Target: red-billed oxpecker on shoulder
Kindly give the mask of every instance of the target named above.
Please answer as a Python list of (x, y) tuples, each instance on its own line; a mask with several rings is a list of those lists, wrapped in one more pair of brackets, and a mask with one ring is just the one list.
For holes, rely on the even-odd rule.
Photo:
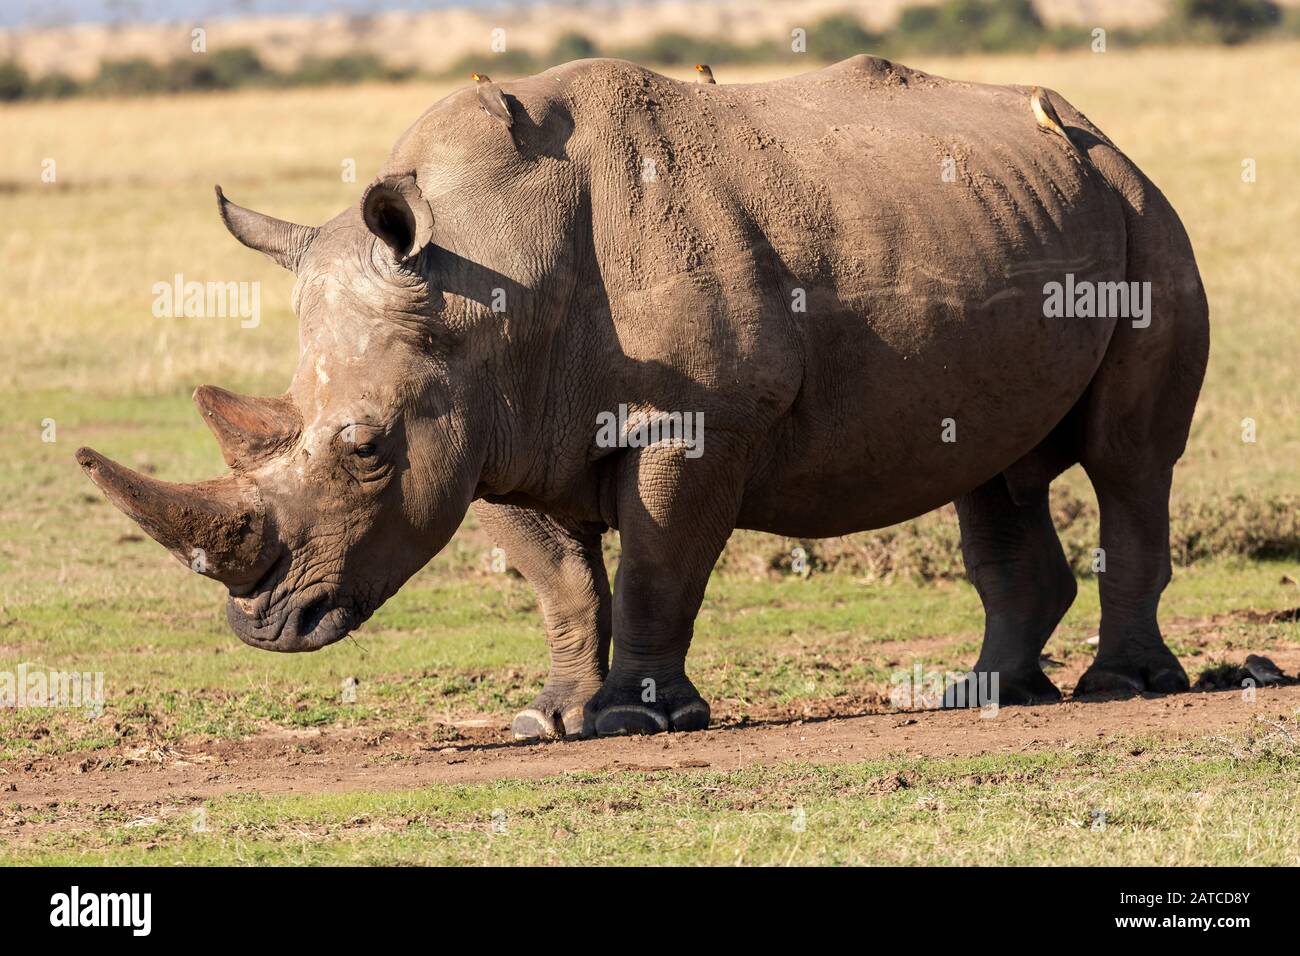
[(491, 79), (488, 75), (476, 72), (471, 74), (471, 78), (476, 82), (479, 105), (483, 112), (502, 123), (511, 134), (512, 141), (514, 141), (514, 119), (510, 107), (501, 90)]
[(717, 85), (710, 66), (703, 64), (696, 64), (694, 68), (697, 73), (697, 83), (706, 84)]
[(1040, 129), (1060, 136), (1070, 147), (1072, 151), (1078, 153), (1078, 149), (1065, 131), (1060, 119), (1045, 92), (1041, 87), (1033, 87), (1030, 99), (1030, 105)]

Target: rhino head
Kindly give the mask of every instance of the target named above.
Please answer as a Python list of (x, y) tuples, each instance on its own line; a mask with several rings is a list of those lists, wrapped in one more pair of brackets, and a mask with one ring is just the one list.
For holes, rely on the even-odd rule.
[(305, 227), (269, 217), (230, 203), (217, 187), (220, 216), (235, 238), (297, 274), (292, 301), (300, 322), (300, 360), (287, 394), (271, 398), (246, 397), (206, 384), (193, 393), (197, 407), (217, 439), (230, 474), (196, 484), (175, 484), (143, 476), (85, 447), (76, 452), (78, 463), (112, 503), (193, 570), (220, 581), (230, 590), (226, 617), (239, 638), (253, 647), (288, 652), (315, 650), (340, 639), (364, 621), (451, 538), (475, 494), (488, 441), (467, 427), (466, 411), (477, 403), (467, 394), (485, 361), (470, 341), (447, 347), (456, 320), (429, 321), (446, 303), (427, 277), (424, 251), (433, 230), (433, 212), (410, 174), (372, 183), (360, 205), (320, 227)]

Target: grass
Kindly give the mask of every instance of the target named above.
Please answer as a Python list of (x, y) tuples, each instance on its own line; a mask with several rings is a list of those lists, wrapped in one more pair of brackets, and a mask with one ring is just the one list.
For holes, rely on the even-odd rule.
[[(315, 655), (273, 656), (241, 646), (223, 625), (218, 586), (186, 572), (97, 495), (71, 459), (82, 443), (158, 476), (189, 481), (221, 472), (220, 457), (187, 398), (201, 381), (268, 395), (284, 389), (297, 347), (288, 276), (226, 235), (216, 217), (210, 185), (219, 181), (235, 200), (296, 221), (319, 223), (356, 199), (397, 136), (446, 86), (415, 84), (0, 106), (7, 147), (0, 159), (0, 329), (4, 335), (0, 403), (0, 672), (24, 663), (105, 673), (108, 708), (98, 720), (67, 712), (0, 711), (0, 760), (119, 746), (124, 740), (238, 736), (267, 727), (378, 725), (438, 735), (444, 722), (469, 715), (505, 716), (532, 698), (547, 668), (532, 592), (517, 578), (487, 572), (487, 540), (471, 523), (352, 640)], [(1281, 782), (1265, 762), (1158, 746), (1138, 763), (1105, 748), (1019, 757), (834, 768), (791, 767), (667, 778), (588, 777), (399, 794), (213, 801), (211, 834), (189, 835), (181, 816), (134, 828), (121, 821), (56, 839), (40, 851), (47, 860), (409, 861), (966, 861), (983, 852), (1003, 861), (1295, 862), (1296, 835)], [(1293, 307), (1300, 294), (1300, 136), (1284, 77), (1300, 75), (1300, 44), (1256, 47), (942, 60), (921, 58), (912, 65), (962, 79), (1042, 84), (1058, 89), (1110, 134), (1167, 193), (1189, 228), (1210, 296), (1214, 334), (1210, 370), (1175, 488), (1175, 507), (1221, 529), (1224, 542), (1177, 572), (1162, 609), (1166, 620), (1297, 605), (1295, 554), (1271, 562), (1234, 557), (1231, 543), (1263, 509), (1291, 521), (1300, 425), (1294, 379), (1300, 348)], [(878, 573), (847, 563), (804, 580), (768, 570), (794, 542), (738, 534), (709, 590), (690, 669), (719, 712), (734, 720), (765, 709), (856, 706), (880, 693), (891, 671), (912, 663), (901, 642), (933, 638), (928, 667), (967, 667), (976, 655), (983, 616), (972, 588), (956, 579), (952, 527), (933, 515), (909, 526), (921, 556), (947, 556), (936, 581), (920, 582), (905, 565)], [(152, 285), (179, 272), (189, 279), (262, 282), (262, 323), (152, 317)], [(1195, 640), (1170, 632), (1193, 677), (1228, 654), (1300, 640), (1300, 624), (1223, 619)], [(1082, 576), (1080, 597), (1048, 651), (1059, 661), (1087, 655), (1098, 618), (1095, 579)], [(1100, 802), (1118, 808), (1104, 834), (1078, 823)], [(872, 780), (906, 769), (917, 785), (877, 795)], [(491, 807), (506, 809), (511, 834), (497, 839), (484, 832)], [(1061, 485), (1087, 504), (1093, 495), (1075, 471)], [(722, 83), (767, 78), (762, 68), (732, 68)], [(810, 822), (798, 837), (787, 826), (796, 799)], [(1257, 420), (1258, 442), (1241, 442), (1241, 420)], [(1241, 182), (1242, 159), (1256, 160), (1258, 182)], [(343, 703), (340, 685), (357, 677), (357, 702)], [(43, 161), (54, 160), (58, 181), (42, 183)], [(1259, 510), (1228, 507), (1234, 494)], [(854, 536), (847, 549), (880, 536)]]
[(1038, 752), (959, 759), (895, 759), (837, 766), (785, 765), (736, 771), (579, 773), (533, 781), (433, 787), (407, 792), (278, 797), (235, 795), (207, 801), (173, 800), (141, 817), (128, 807), (97, 811), (94, 829), (69, 823), (85, 810), (76, 806), (29, 812), (23, 823), (39, 833), (0, 851), (3, 864), (178, 864), (697, 865), (916, 864), (1295, 865), (1300, 862), (1300, 822), (1292, 811), (1298, 761), (1293, 737), (1268, 729), (1233, 741), (1208, 739), (1175, 745), (1140, 738)]

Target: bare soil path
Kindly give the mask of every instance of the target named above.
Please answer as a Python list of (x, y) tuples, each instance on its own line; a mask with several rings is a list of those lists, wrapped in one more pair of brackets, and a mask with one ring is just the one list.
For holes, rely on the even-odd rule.
[[(78, 754), (41, 758), (0, 768), (0, 801), (12, 805), (43, 806), (70, 801), (97, 806), (182, 801), (232, 793), (282, 794), (412, 789), (427, 785), (535, 778), (572, 772), (671, 771), (705, 767), (724, 770), (786, 762), (835, 763), (864, 761), (893, 754), (942, 757), (1050, 749), (1115, 736), (1158, 734), (1165, 739), (1234, 733), (1260, 720), (1275, 721), (1300, 709), (1300, 685), (1260, 688), (1251, 703), (1237, 689), (1107, 701), (1069, 701), (1052, 705), (1004, 708), (991, 719), (975, 711), (900, 712), (748, 722), (692, 734), (536, 743), (512, 741), (505, 721), (497, 718), (459, 723), (464, 740), (453, 746), (430, 745), (415, 735), (393, 736), (361, 730), (277, 730), (241, 739), (90, 758)], [(1300, 652), (1292, 652), (1282, 666), (1291, 673), (1300, 660)]]
[[(890, 756), (949, 757), (1049, 750), (1111, 738), (1156, 735), (1165, 740), (1211, 736), (1231, 737), (1254, 725), (1268, 732), (1300, 710), (1300, 682), (1291, 677), (1282, 686), (1258, 687), (1252, 699), (1238, 687), (1116, 700), (1073, 700), (1042, 706), (1001, 708), (993, 717), (981, 711), (898, 711), (879, 698), (821, 698), (810, 702), (739, 707), (735, 701), (715, 700), (715, 724), (705, 732), (634, 738), (529, 742), (511, 739), (508, 715), (490, 714), (446, 724), (431, 720), (426, 729), (393, 733), (371, 723), (347, 728), (269, 729), (247, 737), (146, 743), (130, 737), (115, 747), (0, 762), (0, 821), (8, 810), (77, 806), (82, 811), (114, 807), (162, 806), (235, 793), (271, 795), (408, 790), (430, 785), (528, 779), (578, 772), (728, 770), (793, 762), (820, 764), (859, 762)], [(1204, 618), (1171, 621), (1166, 630), (1197, 659), (1233, 622), (1291, 620), (1299, 611), (1241, 611)], [(1050, 676), (1068, 695), (1092, 657), (1071, 653), (1063, 664), (1045, 659)], [(1267, 654), (1286, 676), (1300, 674), (1300, 647), (1280, 642), (1254, 652)], [(934, 641), (921, 639), (892, 645), (900, 660), (924, 659)], [(1239, 663), (1249, 653), (1239, 646), (1224, 656)]]

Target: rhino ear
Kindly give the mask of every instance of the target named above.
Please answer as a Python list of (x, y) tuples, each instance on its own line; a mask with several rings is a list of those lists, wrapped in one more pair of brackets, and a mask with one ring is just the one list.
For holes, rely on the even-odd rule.
[(389, 247), (399, 261), (415, 256), (431, 241), (434, 221), (432, 210), (417, 184), (414, 173), (385, 176), (368, 186), (361, 200), (362, 215), (368, 229)]
[(318, 234), (318, 228), (304, 226), (273, 218), (240, 206), (226, 199), (221, 188), (218, 184), (215, 189), (219, 212), (224, 223), (233, 236), (244, 245), (262, 253), (289, 270), (296, 272), (304, 254)]

